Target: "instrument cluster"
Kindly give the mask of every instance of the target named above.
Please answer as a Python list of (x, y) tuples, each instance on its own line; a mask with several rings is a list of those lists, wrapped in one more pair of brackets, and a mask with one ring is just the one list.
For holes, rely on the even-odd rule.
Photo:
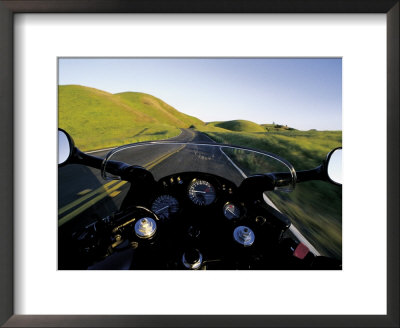
[(180, 213), (186, 208), (200, 212), (218, 211), (228, 220), (238, 219), (242, 216), (244, 211), (242, 207), (236, 199), (236, 186), (229, 181), (209, 174), (187, 173), (178, 175), (168, 176), (159, 181), (159, 187), (157, 192), (150, 205), (150, 209), (163, 221), (167, 221)]

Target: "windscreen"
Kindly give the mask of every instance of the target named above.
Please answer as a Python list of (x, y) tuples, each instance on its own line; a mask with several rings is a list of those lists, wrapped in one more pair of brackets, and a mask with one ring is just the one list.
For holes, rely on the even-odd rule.
[(292, 165), (285, 160), (271, 153), (240, 147), (220, 144), (165, 142), (144, 142), (123, 146), (115, 149), (108, 153), (103, 163), (102, 170), (102, 176), (106, 179), (120, 179), (120, 177), (111, 174), (107, 172), (107, 163), (110, 161), (119, 161), (131, 165), (138, 165), (143, 167), (150, 171), (156, 180), (173, 174), (187, 172), (198, 172), (212, 174), (222, 177), (231, 181), (238, 186), (246, 177), (257, 174), (274, 173), (289, 173), (292, 178), (288, 185), (280, 187), (280, 189), (289, 191), (294, 188), (296, 177), (295, 171)]

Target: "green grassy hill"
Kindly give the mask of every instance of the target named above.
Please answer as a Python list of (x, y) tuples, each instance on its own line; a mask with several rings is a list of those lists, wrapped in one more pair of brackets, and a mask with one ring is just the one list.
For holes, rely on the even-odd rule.
[(188, 127), (192, 125), (204, 125), (204, 122), (196, 118), (182, 113), (177, 110), (156, 97), (144, 93), (132, 92), (126, 92), (122, 93), (119, 93), (114, 96), (118, 97), (122, 101), (138, 112), (143, 114), (152, 118), (158, 122), (162, 122), (169, 125), (183, 127)]
[(231, 131), (242, 132), (265, 132), (265, 128), (258, 124), (250, 121), (244, 120), (230, 120), (232, 121), (212, 122), (208, 123), (207, 126), (210, 127), (215, 127), (220, 128)]
[(230, 121), (219, 121), (206, 123), (206, 127), (202, 126), (202, 130), (206, 130), (212, 132), (225, 132), (229, 131), (238, 132), (250, 132), (248, 133), (266, 132), (292, 131), (296, 129), (294, 129), (286, 125), (276, 124), (258, 124), (251, 121), (245, 120), (232, 120)]
[(148, 94), (131, 92), (113, 94), (96, 89), (77, 85), (64, 85), (59, 87), (58, 101), (59, 105), (58, 111), (59, 127), (64, 129), (72, 135), (77, 146), (84, 151), (116, 146), (129, 143), (148, 140), (156, 140), (168, 138), (178, 135), (181, 128), (186, 128), (192, 125), (201, 126), (205, 123), (196, 118), (183, 114), (161, 100)]

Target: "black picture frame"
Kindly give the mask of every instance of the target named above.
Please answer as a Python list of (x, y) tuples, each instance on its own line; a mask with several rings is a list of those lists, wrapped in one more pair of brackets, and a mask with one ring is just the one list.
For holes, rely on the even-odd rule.
[[(220, 327), (225, 326), (238, 327), (399, 327), (399, 170), (399, 7), (399, 0), (208, 0), (197, 1), (189, 0), (98, 0), (86, 1), (62, 0), (58, 1), (50, 0), (0, 0), (0, 142), (2, 153), (0, 157), (0, 211), (0, 324), (6, 327), (112, 327), (156, 327), (160, 326), (191, 327)], [(212, 316), (174, 316), (170, 315), (150, 316), (125, 315), (121, 316), (53, 315), (14, 315), (13, 281), (13, 176), (19, 173), (14, 171), (13, 114), (13, 16), (17, 13), (385, 13), (387, 17), (387, 244), (387, 315), (372, 315), (362, 316), (352, 315), (340, 316), (307, 315), (283, 316), (279, 315), (237, 316), (216, 315)]]

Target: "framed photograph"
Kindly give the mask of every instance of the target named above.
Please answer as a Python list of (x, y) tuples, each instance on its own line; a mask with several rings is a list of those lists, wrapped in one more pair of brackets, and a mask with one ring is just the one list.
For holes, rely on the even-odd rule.
[(208, 3), (100, 1), (81, 3), (65, 1), (0, 1), (2, 106), (1, 206), (3, 213), (0, 223), (0, 323), (5, 326), (269, 326), (399, 326), (398, 259), (398, 214), (399, 48), (399, 1), (350, 1), (345, 4), (334, 1), (311, 1), (306, 4), (294, 1)]

